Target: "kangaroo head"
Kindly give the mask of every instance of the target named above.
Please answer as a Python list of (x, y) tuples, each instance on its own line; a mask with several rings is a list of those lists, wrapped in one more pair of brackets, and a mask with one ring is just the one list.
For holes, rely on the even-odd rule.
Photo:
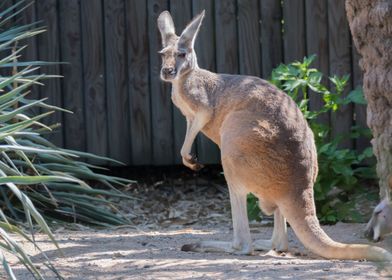
[(175, 27), (171, 16), (168, 11), (164, 11), (159, 16), (157, 22), (162, 38), (162, 50), (159, 51), (162, 57), (161, 79), (165, 81), (172, 81), (178, 78), (198, 67), (196, 54), (194, 50), (194, 42), (203, 19), (205, 12), (203, 11), (193, 19), (178, 37), (175, 33)]
[(371, 220), (368, 223), (365, 234), (369, 238), (375, 241), (379, 241), (381, 239), (385, 236), (392, 234), (392, 203), (385, 199), (380, 202), (374, 210)]

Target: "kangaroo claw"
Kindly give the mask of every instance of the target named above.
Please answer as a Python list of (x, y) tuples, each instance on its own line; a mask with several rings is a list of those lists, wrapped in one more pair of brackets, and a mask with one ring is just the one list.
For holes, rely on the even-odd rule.
[(197, 159), (197, 158), (193, 153), (192, 155), (188, 155), (190, 156), (186, 158), (183, 157), (183, 161), (184, 165), (195, 171), (198, 171), (204, 167), (204, 165), (200, 164)]

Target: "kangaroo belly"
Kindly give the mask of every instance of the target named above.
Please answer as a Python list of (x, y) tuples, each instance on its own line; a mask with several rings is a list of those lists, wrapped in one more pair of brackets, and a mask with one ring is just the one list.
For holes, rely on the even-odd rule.
[(317, 160), (315, 147), (312, 133), (306, 124), (302, 127), (289, 127), (285, 124), (265, 118), (256, 116), (250, 112), (236, 112), (227, 117), (221, 128), (220, 134), (222, 161), (225, 167), (224, 161), (230, 162), (227, 166), (231, 166), (236, 177), (243, 181), (249, 191), (261, 197), (276, 199), (281, 195), (287, 194), (288, 191), (299, 192), (303, 190), (294, 188), (305, 188), (312, 186), (317, 168)]

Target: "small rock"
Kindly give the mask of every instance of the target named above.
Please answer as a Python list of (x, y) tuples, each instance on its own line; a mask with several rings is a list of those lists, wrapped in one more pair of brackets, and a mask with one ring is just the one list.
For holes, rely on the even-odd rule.
[(125, 255), (120, 252), (115, 252), (117, 253), (114, 253), (112, 257), (114, 258), (125, 257)]

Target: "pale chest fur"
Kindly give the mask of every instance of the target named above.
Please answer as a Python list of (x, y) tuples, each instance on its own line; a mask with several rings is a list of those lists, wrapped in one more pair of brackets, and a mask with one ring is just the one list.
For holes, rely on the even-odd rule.
[(183, 84), (181, 87), (176, 83), (172, 83), (172, 93), (171, 97), (172, 101), (175, 105), (181, 112), (185, 116), (188, 121), (195, 121), (200, 122), (204, 124), (200, 129), (204, 134), (217, 144), (219, 145), (219, 127), (213, 128), (211, 122), (211, 118), (213, 114), (213, 109), (209, 105), (208, 99), (204, 89), (200, 87), (198, 92), (196, 92), (200, 94), (191, 94), (185, 90)]
[(185, 94), (186, 94), (182, 88), (175, 83), (173, 83), (172, 86), (172, 92), (171, 97), (172, 101), (185, 117), (194, 117), (195, 113), (197, 113), (193, 110), (189, 104), (187, 98), (186, 100)]

